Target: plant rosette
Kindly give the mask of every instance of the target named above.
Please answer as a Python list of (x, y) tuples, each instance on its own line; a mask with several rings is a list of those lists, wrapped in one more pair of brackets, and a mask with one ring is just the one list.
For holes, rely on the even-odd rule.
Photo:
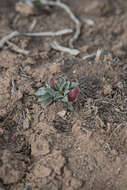
[(72, 105), (75, 100), (76, 100), (79, 93), (79, 87), (78, 89), (79, 83), (77, 82), (71, 82), (62, 78), (57, 81), (57, 82), (53, 79), (55, 78), (51, 78), (48, 84), (38, 89), (36, 93), (35, 94), (38, 98), (38, 102), (43, 102), (44, 105), (47, 106), (53, 103), (54, 102), (60, 101), (64, 103), (64, 104), (67, 108), (69, 111), (73, 111), (73, 105)]

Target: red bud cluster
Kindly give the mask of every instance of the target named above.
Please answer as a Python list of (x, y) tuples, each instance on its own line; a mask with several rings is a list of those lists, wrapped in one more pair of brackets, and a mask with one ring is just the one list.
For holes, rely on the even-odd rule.
[[(76, 87), (71, 90), (70, 91), (68, 94), (68, 100), (70, 101), (74, 101), (77, 97), (79, 93), (79, 89), (80, 88)], [(49, 82), (50, 87), (54, 90), (56, 90), (55, 83), (55, 81), (53, 77), (52, 77)]]

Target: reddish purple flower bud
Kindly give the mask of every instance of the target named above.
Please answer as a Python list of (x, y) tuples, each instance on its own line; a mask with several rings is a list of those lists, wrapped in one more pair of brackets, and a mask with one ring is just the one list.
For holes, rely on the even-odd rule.
[(49, 82), (49, 84), (52, 89), (56, 90), (55, 83), (55, 82), (54, 78), (51, 78)]
[(70, 91), (68, 95), (68, 100), (70, 101), (74, 101), (79, 93), (79, 89), (80, 88), (76, 87)]

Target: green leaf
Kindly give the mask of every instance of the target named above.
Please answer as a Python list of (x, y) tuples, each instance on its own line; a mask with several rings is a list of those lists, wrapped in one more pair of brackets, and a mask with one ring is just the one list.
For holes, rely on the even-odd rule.
[(60, 87), (60, 83), (56, 83), (55, 86), (57, 91), (58, 90), (59, 92)]
[(35, 94), (36, 96), (40, 96), (45, 95), (47, 87), (46, 89), (46, 87), (42, 87), (40, 88), (39, 88)]
[(70, 81), (66, 81), (66, 85), (65, 89), (69, 89), (70, 88), (70, 84), (71, 82)]
[(71, 91), (67, 89), (67, 90), (64, 91), (64, 96), (65, 96)]
[(69, 102), (68, 97), (68, 92), (69, 94), (70, 90), (79, 85), (79, 83), (75, 82), (66, 81), (66, 80), (62, 78), (58, 81), (60, 82), (55, 83), (55, 84), (56, 89), (55, 90), (50, 87), (51, 86), (46, 86), (39, 88), (35, 94), (37, 96), (41, 96), (38, 98), (38, 102), (43, 102), (44, 105), (47, 106), (55, 101), (60, 101), (64, 103), (68, 110), (73, 111), (73, 109), (72, 102)]
[(54, 100), (59, 100), (63, 98), (63, 95), (61, 93), (57, 92), (56, 91)]
[(67, 82), (63, 79), (62, 78), (60, 85), (60, 91), (63, 91), (65, 87)]
[(52, 88), (48, 87), (47, 87), (46, 91), (49, 95), (50, 94), (51, 97), (54, 97), (55, 96), (55, 92)]
[(52, 98), (49, 94), (46, 93), (46, 94), (38, 98), (38, 102), (45, 102), (47, 99)]
[(49, 97), (46, 101), (45, 99), (44, 105), (47, 106), (51, 104), (51, 102), (52, 104), (54, 100), (50, 97), (50, 99)]
[(79, 83), (77, 82), (71, 82), (70, 88), (73, 88), (79, 86)]
[(73, 107), (71, 102), (68, 102), (67, 104), (67, 108), (69, 111), (73, 111)]
[(41, 5), (40, 1), (36, 0), (37, 1), (33, 1), (34, 6), (39, 9), (42, 8), (42, 3)]
[(68, 96), (65, 96), (61, 101), (65, 103), (68, 103)]

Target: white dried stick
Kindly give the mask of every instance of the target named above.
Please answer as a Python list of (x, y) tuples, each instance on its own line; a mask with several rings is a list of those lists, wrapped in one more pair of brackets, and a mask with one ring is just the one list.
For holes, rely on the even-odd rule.
[(70, 17), (76, 25), (76, 30), (72, 38), (70, 39), (69, 44), (69, 45), (72, 49), (73, 47), (74, 40), (75, 42), (78, 38), (80, 34), (81, 28), (81, 24), (77, 17), (76, 17), (69, 7), (63, 3), (58, 0), (56, 1), (42, 0), (39, 1), (44, 5), (55, 6), (62, 8), (65, 12), (67, 12)]
[(0, 41), (0, 48), (3, 48), (4, 44), (11, 39), (17, 36), (23, 36), (21, 35), (32, 37), (47, 37), (45, 36), (50, 37), (51, 35), (51, 37), (55, 36), (59, 36), (72, 33), (72, 29), (62, 29), (64, 30), (59, 30), (55, 32), (50, 31), (48, 32), (43, 32), (29, 33), (21, 33), (17, 31), (15, 31), (2, 38)]
[(74, 56), (76, 56), (81, 52), (79, 50), (75, 49), (73, 49), (61, 46), (57, 41), (54, 41), (51, 45), (52, 48), (59, 51), (64, 52), (66, 52)]

